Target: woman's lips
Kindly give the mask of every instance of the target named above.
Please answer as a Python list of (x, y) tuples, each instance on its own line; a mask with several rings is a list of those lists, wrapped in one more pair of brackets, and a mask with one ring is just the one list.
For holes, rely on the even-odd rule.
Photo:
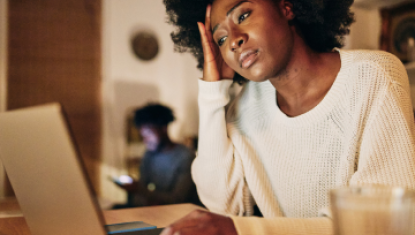
[(257, 58), (258, 52), (257, 50), (252, 50), (244, 52), (240, 55), (240, 67), (244, 69), (248, 68), (255, 62)]

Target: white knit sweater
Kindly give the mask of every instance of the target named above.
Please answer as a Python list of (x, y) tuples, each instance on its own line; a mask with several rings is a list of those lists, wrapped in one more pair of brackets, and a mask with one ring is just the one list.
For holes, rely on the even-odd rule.
[[(339, 50), (341, 61), (341, 69), (333, 85), (325, 97), (315, 108), (304, 114), (291, 118), (286, 116), (278, 107), (276, 101), (276, 91), (269, 81), (258, 83), (249, 81), (225, 113), (225, 107), (230, 101), (228, 91), (232, 81), (227, 80), (212, 82), (199, 81), (199, 97), (200, 121), (198, 154), (192, 166), (192, 174), (202, 201), (211, 211), (231, 215), (236, 227), (238, 234), (309, 234), (333, 234), (331, 219), (326, 217), (320, 217), (329, 206), (328, 190), (339, 186), (369, 184), (393, 185), (415, 189), (415, 164), (414, 121), (407, 74), (402, 64), (396, 57), (384, 52), (358, 51), (349, 51)], [(245, 217), (252, 214), (252, 206), (256, 203), (265, 218)]]

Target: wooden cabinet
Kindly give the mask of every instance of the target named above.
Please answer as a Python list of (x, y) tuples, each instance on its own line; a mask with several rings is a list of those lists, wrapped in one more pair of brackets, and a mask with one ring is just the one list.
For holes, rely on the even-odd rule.
[(60, 102), (65, 110), (81, 155), (87, 167), (89, 175), (96, 190), (99, 191), (99, 170), (101, 143), (101, 8), (101, 0), (67, 0), (63, 1), (49, 0), (8, 0), (8, 63), (7, 86), (7, 110), (51, 102)]

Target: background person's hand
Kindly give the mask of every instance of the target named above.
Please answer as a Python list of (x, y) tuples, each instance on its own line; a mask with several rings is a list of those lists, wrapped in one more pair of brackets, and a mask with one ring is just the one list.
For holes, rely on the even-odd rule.
[(122, 183), (115, 182), (119, 187), (125, 190), (130, 193), (146, 193), (148, 191), (146, 187), (139, 181), (134, 181), (131, 183)]
[(125, 183), (121, 184), (121, 183), (116, 182), (115, 181), (116, 185), (125, 190), (128, 192), (135, 192), (137, 188), (137, 182), (129, 183)]
[(202, 44), (204, 56), (203, 80), (208, 81), (217, 81), (223, 79), (233, 79), (235, 74), (234, 70), (229, 67), (225, 62), (222, 57), (220, 53), (219, 48), (213, 41), (210, 18), (211, 9), (211, 5), (208, 5), (206, 11), (205, 24), (198, 22), (198, 26), (201, 37)]
[(217, 214), (201, 210), (195, 210), (183, 218), (179, 220), (171, 225), (165, 228), (160, 235), (174, 235), (178, 234), (183, 235), (237, 235), (237, 233), (233, 222), (231, 218)]

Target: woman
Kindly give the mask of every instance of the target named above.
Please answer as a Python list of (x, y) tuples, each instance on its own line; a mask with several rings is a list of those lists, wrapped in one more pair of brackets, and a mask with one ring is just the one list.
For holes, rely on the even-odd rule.
[[(206, 6), (205, 24), (198, 23), (203, 49), (203, 79), (199, 81), (200, 126), (198, 155), (192, 166), (192, 175), (197, 186), (200, 198), (210, 211), (232, 216), (228, 217), (207, 212), (194, 212), (166, 229), (163, 234), (262, 234), (332, 234), (332, 225), (330, 220), (328, 190), (339, 186), (368, 184), (391, 185), (415, 189), (414, 126), (408, 79), (404, 67), (398, 59), (386, 52), (354, 51), (344, 51), (336, 48), (341, 47), (341, 37), (348, 32), (348, 27), (354, 20), (349, 10), (352, 0), (214, 0), (211, 7), (209, 1), (193, 1), (193, 7), (185, 5), (184, 1), (164, 0), (172, 21), (181, 29), (172, 37), (180, 48), (187, 47), (200, 59), (200, 46), (195, 42), (196, 36), (187, 15), (196, 16), (201, 14), (197, 3)], [(234, 77), (247, 79), (241, 92), (225, 111), (225, 107), (229, 102), (227, 91)], [(252, 215), (252, 208), (256, 204), (265, 218), (239, 217)]]

